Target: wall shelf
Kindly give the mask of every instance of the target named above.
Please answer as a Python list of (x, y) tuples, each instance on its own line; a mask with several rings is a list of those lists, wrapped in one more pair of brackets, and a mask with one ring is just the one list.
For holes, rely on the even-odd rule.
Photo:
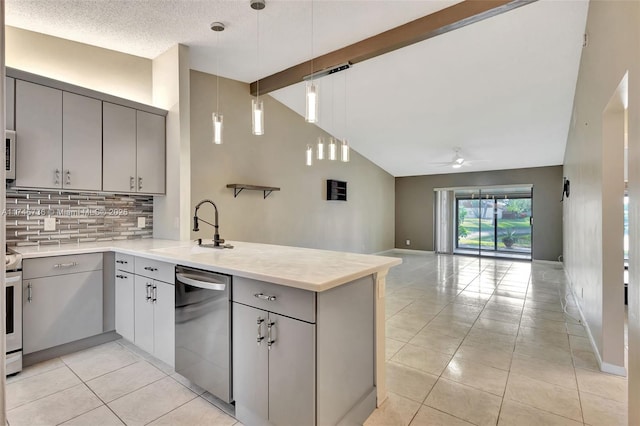
[(280, 187), (271, 187), (254, 185), (242, 184), (227, 184), (227, 188), (232, 188), (234, 191), (234, 198), (237, 197), (240, 192), (245, 189), (248, 190), (255, 190), (263, 192), (263, 198), (266, 199), (272, 192), (276, 191), (280, 191)]
[(347, 201), (347, 182), (328, 179), (327, 182), (327, 200)]

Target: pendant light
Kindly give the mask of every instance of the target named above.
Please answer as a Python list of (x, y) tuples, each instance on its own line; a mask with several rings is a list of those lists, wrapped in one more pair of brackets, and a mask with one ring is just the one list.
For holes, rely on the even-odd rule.
[(347, 84), (347, 75), (345, 72), (344, 77), (344, 97), (343, 101), (344, 109), (344, 135), (343, 139), (341, 143), (341, 162), (350, 162), (350, 150), (348, 142), (346, 137), (347, 131), (347, 92), (346, 88)]
[(218, 145), (223, 143), (223, 116), (220, 112), (219, 107), (220, 90), (219, 89), (219, 59), (220, 55), (219, 46), (219, 35), (225, 28), (224, 24), (220, 22), (215, 22), (211, 24), (211, 30), (216, 31), (216, 111), (212, 113), (213, 137), (213, 143)]
[(329, 160), (334, 161), (337, 159), (337, 146), (336, 139), (332, 137), (331, 137), (329, 142), (328, 157)]
[[(264, 135), (264, 108), (262, 99), (259, 98), (259, 77), (257, 81), (256, 97), (252, 101), (252, 133), (255, 135)], [(257, 34), (256, 40), (257, 52), (257, 71), (259, 76), (260, 68), (260, 47), (259, 43), (260, 39), (259, 28), (259, 14), (258, 12), (266, 7), (265, 0), (250, 0), (250, 5), (252, 9), (256, 10)]]
[(324, 160), (325, 156), (324, 138), (320, 137), (318, 137), (317, 148), (317, 159), (320, 160)]
[(307, 145), (306, 152), (306, 165), (308, 166), (312, 166), (313, 164), (313, 149), (312, 145)]
[(305, 120), (310, 123), (318, 123), (318, 89), (314, 82), (313, 76), (315, 71), (314, 68), (314, 54), (313, 50), (314, 34), (314, 11), (313, 0), (311, 0), (311, 72), (311, 77), (306, 86), (306, 109)]

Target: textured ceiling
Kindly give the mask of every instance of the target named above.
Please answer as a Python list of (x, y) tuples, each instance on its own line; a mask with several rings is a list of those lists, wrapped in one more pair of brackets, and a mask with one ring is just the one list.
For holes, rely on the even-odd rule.
[[(359, 64), (347, 71), (320, 80), (320, 126), (339, 137), (347, 136), (353, 148), (395, 176), (399, 176), (554, 165), (562, 163), (570, 119), (588, 5), (587, 0), (542, 0), (515, 10)], [(6, 24), (152, 59), (178, 42), (190, 46), (191, 69), (215, 73), (216, 52), (219, 56), (220, 75), (248, 83), (311, 58), (311, 1), (267, 0), (267, 8), (258, 13), (249, 8), (249, 0), (6, 0)], [(446, 7), (458, 1), (314, 0), (313, 56), (326, 53)], [(304, 114), (304, 89), (302, 83), (271, 93), (274, 97), (299, 113)], [(456, 146), (471, 164), (456, 170), (442, 164), (451, 160)], [(216, 35), (208, 28), (212, 21), (221, 21), (227, 25), (217, 48)], [(256, 38), (257, 16), (260, 21), (260, 61), (258, 67)], [(301, 159), (305, 144), (311, 141), (301, 141)]]

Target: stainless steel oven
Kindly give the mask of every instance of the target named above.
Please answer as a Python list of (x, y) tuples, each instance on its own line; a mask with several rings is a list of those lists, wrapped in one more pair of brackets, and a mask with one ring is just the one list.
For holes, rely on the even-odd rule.
[(12, 272), (6, 272), (5, 284), (6, 306), (6, 374), (9, 375), (17, 373), (22, 370), (22, 271), (14, 271)]

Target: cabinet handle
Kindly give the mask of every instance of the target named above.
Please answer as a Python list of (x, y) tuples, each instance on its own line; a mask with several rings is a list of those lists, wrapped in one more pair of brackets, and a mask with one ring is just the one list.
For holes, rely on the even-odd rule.
[(120, 260), (116, 260), (116, 263), (121, 264), (128, 264), (128, 261)]
[(275, 343), (276, 340), (272, 338), (272, 331), (273, 327), (275, 324), (275, 322), (271, 322), (267, 324), (267, 342), (268, 350), (271, 350), (272, 344)]
[(135, 188), (135, 180), (134, 176), (130, 176), (130, 190), (132, 190), (132, 192)]
[(142, 190), (143, 186), (143, 179), (142, 177), (138, 177), (138, 190)]
[(70, 263), (64, 263), (56, 264), (55, 263), (54, 268), (65, 268), (74, 267), (78, 265), (77, 262), (68, 262)]
[(155, 303), (157, 302), (157, 287), (158, 286), (154, 285), (152, 287), (152, 302)]
[(60, 171), (59, 169), (55, 169), (54, 176), (54, 183), (55, 185), (59, 185), (60, 181)]
[(149, 302), (147, 301), (151, 300), (150, 290), (152, 286), (150, 283), (147, 283), (146, 286), (146, 301)]
[(124, 275), (116, 275), (116, 278), (122, 279), (126, 279), (128, 277)]
[(256, 293), (258, 294), (254, 294), (254, 297), (258, 298), (258, 299), (270, 301), (274, 301), (276, 300), (276, 296), (274, 296), (266, 295), (262, 293)]
[(70, 170), (68, 170), (65, 172), (66, 180), (65, 185), (71, 185), (71, 174)]
[(157, 271), (159, 269), (152, 267), (144, 267), (144, 271), (145, 270), (153, 272)]
[(259, 317), (257, 319), (257, 345), (260, 346), (262, 341), (265, 337), (262, 334), (262, 324), (265, 320), (263, 318)]
[(27, 299), (28, 303), (31, 303), (32, 299), (32, 285), (30, 282), (27, 286), (28, 291), (28, 295)]

